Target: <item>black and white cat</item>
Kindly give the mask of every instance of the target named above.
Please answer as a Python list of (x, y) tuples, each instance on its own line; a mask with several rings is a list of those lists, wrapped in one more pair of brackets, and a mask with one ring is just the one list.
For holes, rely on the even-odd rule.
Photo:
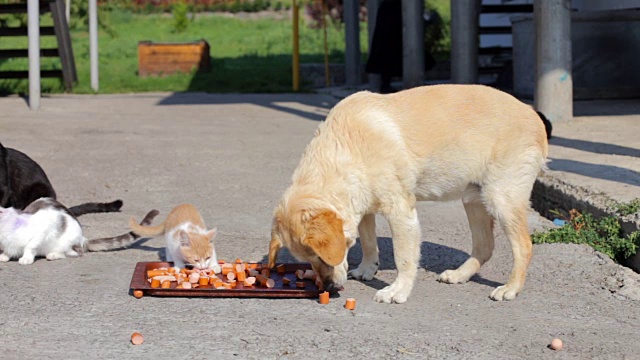
[[(35, 161), (25, 154), (17, 150), (4, 147), (0, 142), (0, 207), (12, 207), (16, 209), (24, 209), (36, 200), (43, 197), (56, 199), (56, 194), (49, 180), (44, 171)], [(87, 203), (72, 207), (68, 209), (71, 214), (76, 217), (88, 213), (111, 212), (118, 212), (123, 204), (121, 200), (117, 200), (110, 203)]]
[[(140, 237), (132, 232), (111, 238), (88, 240), (84, 238), (80, 224), (72, 213), (55, 199), (49, 198), (40, 198), (26, 206), (24, 210), (0, 207), (0, 251), (0, 262), (6, 262), (13, 258), (19, 258), (19, 263), (24, 265), (32, 264), (36, 256), (43, 256), (50, 260), (62, 259), (68, 257), (75, 257), (85, 251), (104, 251), (128, 246)], [(156, 210), (151, 210), (140, 224), (148, 225), (159, 212)]]

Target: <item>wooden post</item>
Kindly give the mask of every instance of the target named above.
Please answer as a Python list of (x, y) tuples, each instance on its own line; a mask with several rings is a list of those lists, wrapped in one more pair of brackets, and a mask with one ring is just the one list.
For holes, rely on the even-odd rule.
[(75, 82), (77, 82), (77, 75), (73, 53), (71, 39), (68, 24), (66, 20), (64, 0), (55, 0), (50, 2), (51, 15), (54, 23), (54, 29), (58, 45), (58, 50), (62, 68), (63, 80), (67, 91), (71, 91)]
[(293, 0), (292, 8), (293, 14), (293, 46), (292, 63), (293, 91), (298, 91), (300, 86), (300, 71), (299, 48), (299, 18), (298, 20), (299, 12), (297, 2), (296, 0)]
[(28, 50), (29, 68), (28, 72), (29, 76), (29, 105), (32, 110), (38, 110), (40, 105), (41, 90), (40, 75), (40, 28), (39, 15), (40, 11), (39, 4), (39, 0), (28, 0), (27, 6), (28, 10)]
[(536, 110), (540, 111), (551, 121), (566, 121), (573, 118), (573, 96), (571, 42), (571, 0), (535, 0), (534, 5), (534, 20), (536, 36), (536, 78), (534, 98)]

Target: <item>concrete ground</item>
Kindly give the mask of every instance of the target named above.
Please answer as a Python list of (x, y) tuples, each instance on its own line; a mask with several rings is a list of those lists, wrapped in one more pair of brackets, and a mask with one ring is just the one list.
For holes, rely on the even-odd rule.
[[(24, 267), (15, 261), (0, 265), (0, 328), (2, 359), (171, 358), (305, 359), (340, 358), (368, 359), (569, 358), (636, 358), (640, 348), (637, 338), (640, 328), (640, 277), (583, 245), (536, 245), (525, 290), (514, 302), (492, 302), (488, 297), (493, 288), (507, 281), (512, 259), (506, 237), (497, 229), (495, 255), (467, 285), (447, 285), (436, 282), (437, 273), (463, 263), (470, 248), (470, 235), (462, 206), (456, 203), (420, 203), (419, 212), (422, 225), (421, 267), (412, 296), (405, 305), (376, 304), (372, 299), (375, 292), (395, 279), (389, 227), (381, 218), (377, 223), (382, 267), (373, 281), (365, 283), (350, 280), (343, 291), (327, 305), (320, 305), (313, 299), (135, 298), (129, 294), (129, 284), (136, 261), (155, 261), (163, 257), (162, 239), (146, 240), (128, 250), (88, 254), (80, 258), (50, 262), (43, 259)], [(208, 225), (220, 229), (216, 244), (220, 258), (264, 261), (269, 239), (271, 213), (314, 130), (337, 99), (327, 95), (223, 95), (159, 94), (95, 96), (58, 96), (42, 99), (42, 110), (32, 113), (20, 97), (0, 98), (0, 142), (27, 153), (45, 169), (62, 202), (69, 206), (89, 201), (124, 200), (122, 213), (81, 216), (87, 238), (106, 237), (126, 232), (129, 216), (142, 217), (149, 209), (159, 209), (161, 219), (174, 205), (189, 202), (199, 207)], [(577, 118), (572, 124), (558, 126), (551, 150), (553, 173), (571, 161), (628, 169), (617, 176), (604, 171), (600, 182), (588, 174), (563, 171), (605, 189), (618, 184), (637, 192), (637, 145), (631, 132), (638, 123), (638, 114), (627, 117)], [(612, 162), (610, 157), (591, 156), (592, 142), (626, 162)], [(565, 349), (557, 353), (546, 347), (555, 336), (564, 340)], [(548, 221), (531, 213), (531, 230), (548, 227)], [(145, 335), (145, 344), (133, 347), (128, 340), (135, 330)], [(586, 130), (589, 125), (599, 129), (601, 119), (610, 136), (605, 138)], [(348, 296), (358, 300), (355, 312), (341, 307)], [(357, 245), (349, 256), (351, 266), (357, 266), (361, 255)], [(285, 252), (282, 261), (294, 261)]]

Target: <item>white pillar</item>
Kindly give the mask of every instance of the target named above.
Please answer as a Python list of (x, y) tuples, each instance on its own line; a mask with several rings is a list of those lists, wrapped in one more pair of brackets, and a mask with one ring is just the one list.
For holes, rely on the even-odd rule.
[(534, 5), (534, 20), (536, 35), (536, 78), (534, 98), (536, 110), (541, 111), (550, 121), (566, 121), (573, 118), (573, 96), (571, 42), (571, 0), (535, 0)]
[(67, 24), (69, 24), (70, 20), (70, 10), (71, 0), (66, 0), (65, 7), (65, 13)]
[(39, 0), (28, 0), (27, 6), (28, 8), (28, 50), (29, 68), (28, 72), (29, 80), (29, 105), (32, 110), (37, 110), (40, 105), (41, 90), (40, 57), (39, 4)]
[(91, 84), (92, 89), (97, 92), (99, 88), (98, 55), (98, 31), (97, 8), (97, 0), (89, 0), (89, 18), (90, 52), (90, 62)]
[(402, 0), (403, 54), (403, 84), (406, 89), (423, 85), (424, 73), (424, 16), (424, 4), (422, 0)]
[(451, 67), (452, 83), (469, 84), (477, 83), (478, 79), (478, 52), (479, 40), (478, 35), (479, 13), (479, 2), (476, 0), (451, 0)]
[(359, 85), (361, 82), (361, 58), (359, 32), (359, 10), (360, 6), (358, 0), (345, 0), (343, 4), (345, 31), (346, 48), (345, 51), (345, 66), (346, 84), (352, 86)]

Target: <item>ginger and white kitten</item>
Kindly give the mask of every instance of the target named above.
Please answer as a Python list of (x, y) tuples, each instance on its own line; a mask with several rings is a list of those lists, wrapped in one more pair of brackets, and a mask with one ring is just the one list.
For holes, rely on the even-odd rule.
[(28, 205), (23, 211), (12, 208), (0, 208), (0, 248), (3, 252), (0, 256), (0, 262), (6, 262), (13, 258), (19, 258), (19, 263), (23, 265), (32, 264), (36, 256), (44, 256), (49, 260), (61, 259), (68, 256), (75, 257), (79, 254), (72, 249), (76, 247), (82, 247), (85, 242), (80, 224), (67, 208), (52, 198), (40, 198)]
[(166, 219), (162, 224), (155, 226), (144, 226), (138, 225), (135, 219), (131, 218), (129, 226), (133, 232), (142, 236), (146, 236), (153, 237), (164, 234), (166, 241), (166, 257), (167, 261), (173, 261), (176, 267), (183, 268), (187, 262), (192, 265), (197, 269), (212, 269), (217, 272), (221, 271), (213, 244), (213, 240), (216, 234), (217, 229), (208, 230), (199, 212), (193, 205), (188, 204), (185, 204), (174, 207), (169, 214)]

